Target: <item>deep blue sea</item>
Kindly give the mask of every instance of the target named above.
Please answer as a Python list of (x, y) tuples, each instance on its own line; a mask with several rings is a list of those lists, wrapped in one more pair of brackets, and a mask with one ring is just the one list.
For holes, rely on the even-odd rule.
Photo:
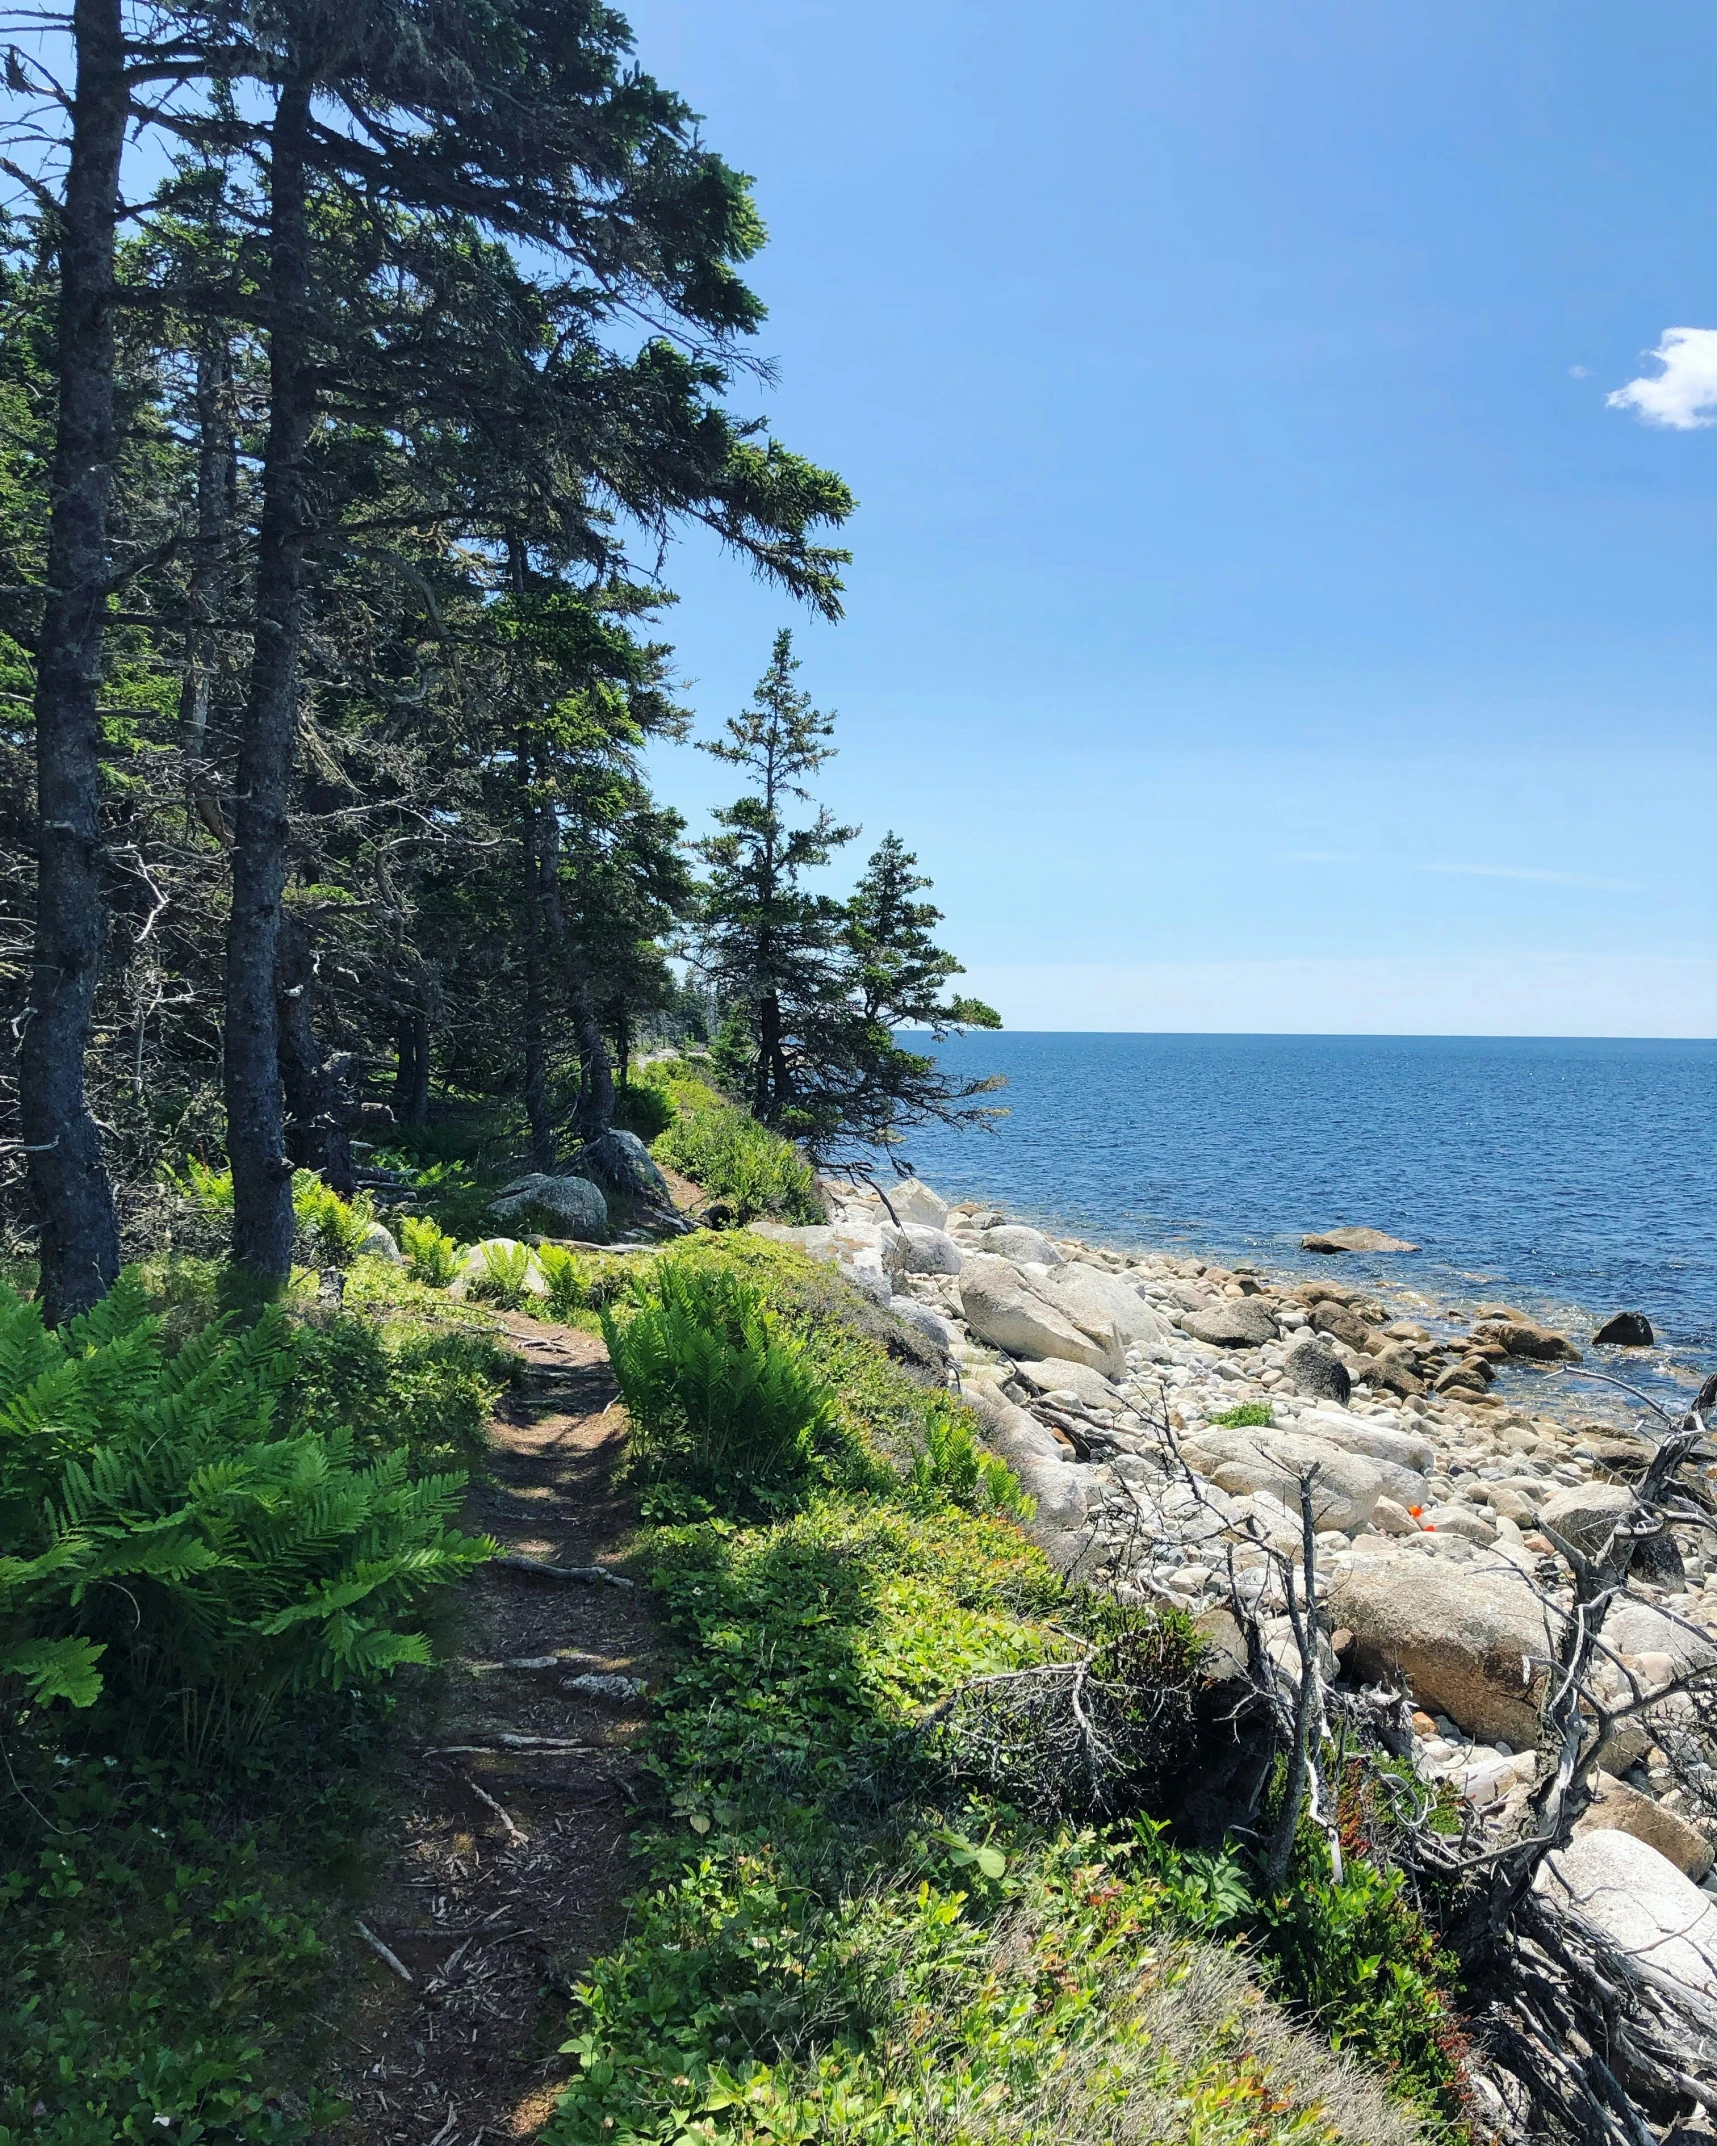
[[(988, 1197), (1012, 1214), (1111, 1245), (1254, 1259), (1268, 1269), (1404, 1284), (1451, 1308), (1491, 1297), (1549, 1316), (1583, 1339), (1593, 1321), (1621, 1308), (1645, 1310), (1665, 1345), (1651, 1356), (1601, 1351), (1602, 1368), (1655, 1385), (1717, 1368), (1717, 1042), (1032, 1033), (973, 1034), (946, 1042), (939, 1054), (952, 1069), (1007, 1076), (995, 1133), (930, 1128), (913, 1135), (904, 1151), (926, 1180), (949, 1197)], [(1417, 1255), (1321, 1260), (1298, 1249), (1302, 1233), (1365, 1223), (1421, 1245)]]

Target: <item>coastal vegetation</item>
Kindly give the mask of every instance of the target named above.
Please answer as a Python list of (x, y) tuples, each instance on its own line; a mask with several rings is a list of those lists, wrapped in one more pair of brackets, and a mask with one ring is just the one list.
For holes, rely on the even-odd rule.
[[(999, 1019), (958, 981), (917, 855), (885, 831), (842, 893), (831, 874), (860, 833), (814, 794), (834, 751), (784, 626), (744, 710), (693, 716), (663, 627), (673, 542), (702, 530), (788, 602), (838, 617), (849, 490), (754, 416), (762, 305), (743, 278), (764, 237), (750, 189), (598, 0), (380, 0), (221, 11), (87, 0), (7, 54), (12, 194), (0, 241), (0, 1013), (20, 1047), (0, 1089), (0, 2143), (354, 2141), (399, 2082), (361, 2034), (409, 1997), (426, 2029), (503, 1943), (526, 1995), (479, 2063), (534, 2082), (505, 2120), (554, 2146), (827, 2140), (1275, 2146), (1557, 2134), (1641, 2146), (1717, 2058), (1700, 2017), (1549, 1891), (1597, 1800), (1677, 1849), (1686, 1886), (1706, 1842), (1713, 1657), (1695, 1642), (1681, 1533), (1708, 1522), (1708, 1392), (1653, 1457), (1593, 1455), (1486, 1415), (1497, 1361), (1568, 1362), (1574, 1344), (1505, 1307), (1440, 1340), (1359, 1290), (1107, 1253), (936, 1195), (899, 1158), (912, 1131), (983, 1126), (999, 1084), (930, 1047)], [(532, 1847), (567, 1929), (399, 1920), (435, 1959), (415, 1970), (367, 1919), (418, 1798), (445, 1820), (434, 1886)], [(651, 756), (703, 721), (740, 790), (697, 838), (651, 791)], [(648, 1658), (620, 1668), (592, 1600), (629, 1603)], [(1504, 1451), (1560, 1471), (1555, 1494), (1502, 1475)]]

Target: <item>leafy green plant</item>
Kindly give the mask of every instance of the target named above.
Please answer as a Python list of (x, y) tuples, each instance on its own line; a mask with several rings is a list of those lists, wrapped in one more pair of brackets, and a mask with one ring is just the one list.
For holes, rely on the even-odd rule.
[(183, 1171), (163, 1170), (163, 1180), (209, 1215), (230, 1218), (235, 1203), (231, 1168), (217, 1170), (193, 1155), (187, 1157)]
[(456, 1239), (444, 1231), (430, 1218), (406, 1216), (400, 1223), (400, 1241), (408, 1271), (413, 1279), (433, 1287), (446, 1287), (458, 1272), (461, 1249)]
[(135, 1274), (127, 1273), (96, 1309), (56, 1331), (44, 1330), (38, 1307), (0, 1289), (0, 1542), (0, 1676), (15, 1677), (36, 1704), (104, 1705), (113, 1729), (146, 1740), (170, 1728), (198, 1759), (245, 1744), (288, 1692), (374, 1683), (403, 1663), (428, 1661), (428, 1644), (413, 1618), (421, 1598), (482, 1562), (493, 1546), (447, 1527), (465, 1488), (460, 1474), (411, 1479), (401, 1452), (356, 1467), (349, 1427), (290, 1434), (276, 1420), (294, 1358), (292, 1326), (278, 1310), (240, 1334), (214, 1321), (168, 1360)]
[(1210, 1419), (1214, 1426), (1230, 1428), (1270, 1427), (1273, 1423), (1273, 1408), (1268, 1402), (1248, 1402), (1237, 1406)]
[(924, 1446), (913, 1465), (910, 1485), (919, 1500), (954, 1504), (970, 1509), (993, 1509), (1019, 1519), (1030, 1518), (1036, 1505), (1022, 1489), (1015, 1474), (1000, 1457), (985, 1450), (978, 1439), (971, 1411), (945, 1394), (928, 1395), (922, 1418)]
[(412, 1474), (480, 1470), (488, 1454), (488, 1419), (514, 1361), (486, 1331), (472, 1330), (436, 1331), (406, 1322), (389, 1325), (349, 1313), (309, 1318), (295, 1335), (291, 1377), (281, 1403), (281, 1418), (291, 1431), (325, 1437), (345, 1428), (357, 1459), (368, 1462), (398, 1451)]
[(603, 1334), (633, 1422), (633, 1452), (646, 1473), (671, 1475), (706, 1495), (730, 1498), (736, 1492), (781, 1492), (801, 1481), (833, 1419), (833, 1397), (806, 1361), (805, 1346), (771, 1319), (758, 1292), (740, 1276), (667, 1258), (638, 1282), (634, 1308), (624, 1316), (607, 1307), (601, 1313)]
[(377, 1220), (373, 1197), (362, 1191), (349, 1203), (312, 1172), (301, 1170), (293, 1175), (293, 1202), (295, 1217), (313, 1263), (345, 1268), (354, 1263)]
[(515, 1310), (524, 1296), (531, 1274), (533, 1258), (532, 1248), (521, 1243), (489, 1240), (481, 1245), (481, 1264), (471, 1284), (471, 1296)]
[(811, 1225), (825, 1220), (811, 1168), (800, 1150), (699, 1081), (675, 1079), (666, 1090), (674, 1107), (674, 1120), (652, 1145), (656, 1158), (692, 1178), (710, 1197), (728, 1205), (737, 1224), (765, 1215)]

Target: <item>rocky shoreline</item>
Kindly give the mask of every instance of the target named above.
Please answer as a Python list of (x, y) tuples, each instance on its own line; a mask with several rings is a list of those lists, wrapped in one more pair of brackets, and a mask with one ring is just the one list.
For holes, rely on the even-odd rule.
[[(1529, 1410), (1489, 1390), (1498, 1363), (1578, 1360), (1573, 1343), (1507, 1305), (1482, 1306), (1463, 1333), (1445, 1315), (1441, 1337), (1340, 1278), (1288, 1281), (1187, 1256), (1119, 1251), (1041, 1232), (974, 1202), (952, 1205), (914, 1179), (887, 1195), (826, 1182), (827, 1227), (752, 1226), (835, 1263), (854, 1284), (946, 1353), (987, 1432), (1037, 1504), (1032, 1531), (1058, 1565), (1127, 1598), (1184, 1604), (1221, 1651), (1239, 1646), (1238, 1606), (1262, 1612), (1269, 1651), (1283, 1675), (1299, 1675), (1280, 1572), (1301, 1539), (1300, 1476), (1315, 1466), (1319, 1656), (1330, 1685), (1406, 1692), (1404, 1743), (1421, 1778), (1456, 1791), (1475, 1826), (1504, 1839), (1517, 1826), (1538, 1773), (1538, 1697), (1572, 1574), (1560, 1544), (1595, 1554), (1610, 1538), (1654, 1449), (1648, 1435), (1581, 1418), (1564, 1395)], [(1584, 1910), (1619, 1943), (1649, 1945), (1658, 1966), (1717, 2001), (1717, 1770), (1682, 1738), (1673, 1764), (1649, 1712), (1620, 1724), (1601, 1753), (1596, 1795), (1547, 1881), (1580, 1889)], [(1625, 1598), (1608, 1614), (1606, 1678), (1650, 1693), (1717, 1659), (1717, 1536), (1676, 1526), (1641, 1546)]]

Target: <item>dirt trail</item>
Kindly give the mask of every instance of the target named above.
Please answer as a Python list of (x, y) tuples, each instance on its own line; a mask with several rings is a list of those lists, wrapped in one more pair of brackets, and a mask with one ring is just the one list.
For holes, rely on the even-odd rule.
[[(568, 2070), (558, 2052), (569, 1990), (584, 1963), (618, 1934), (633, 1876), (627, 1852), (628, 1815), (646, 1707), (637, 1694), (571, 1686), (577, 1676), (649, 1679), (660, 1632), (645, 1589), (552, 1581), (491, 1565), (466, 1587), (438, 1709), (400, 1741), (394, 1845), (363, 1910), (364, 1925), (412, 1977), (409, 1985), (358, 1939), (360, 1959), (328, 2059), (352, 2114), (332, 2136), (343, 2146), (462, 2146), (535, 2137)], [(464, 1525), (493, 1534), (505, 1554), (568, 1567), (611, 1566), (634, 1515), (613, 1481), (622, 1439), (617, 1390), (599, 1338), (519, 1316), (502, 1322), (529, 1371), (504, 1399), (492, 1428), (491, 1482), (473, 1490)]]

